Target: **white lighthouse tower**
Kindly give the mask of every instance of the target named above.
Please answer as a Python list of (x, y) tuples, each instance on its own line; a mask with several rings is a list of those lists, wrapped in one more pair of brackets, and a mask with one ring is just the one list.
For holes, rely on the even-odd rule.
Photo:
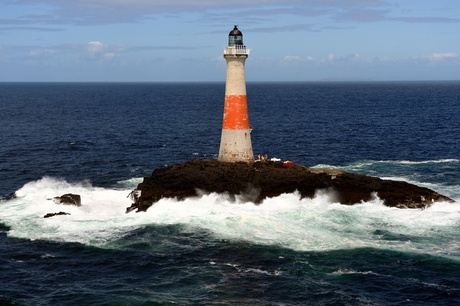
[(241, 31), (239, 31), (237, 26), (235, 25), (233, 30), (229, 34), (228, 47), (223, 51), (227, 64), (224, 111), (223, 118), (221, 142), (218, 158), (219, 161), (228, 162), (241, 162), (254, 163), (254, 158), (250, 134), (251, 130), (248, 114), (245, 73), (244, 64), (250, 52), (243, 43), (243, 36)]

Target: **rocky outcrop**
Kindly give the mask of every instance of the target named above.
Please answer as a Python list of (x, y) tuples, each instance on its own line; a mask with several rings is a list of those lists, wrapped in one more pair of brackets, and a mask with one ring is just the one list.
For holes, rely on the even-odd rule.
[(63, 212), (59, 212), (57, 213), (49, 213), (44, 216), (44, 218), (48, 218), (59, 215), (70, 215), (70, 213)]
[(375, 195), (382, 199), (386, 206), (404, 208), (424, 208), (438, 201), (454, 202), (449, 198), (429, 189), (400, 181), (383, 180), (379, 178), (344, 172), (336, 170), (323, 170), (313, 169), (291, 163), (276, 162), (268, 161), (251, 164), (243, 163), (227, 163), (214, 160), (194, 160), (186, 162), (154, 170), (151, 176), (145, 178), (131, 194), (134, 203), (126, 211), (145, 211), (153, 204), (163, 198), (176, 198), (180, 200), (198, 195), (199, 191), (225, 193), (232, 197), (239, 196), (239, 199), (260, 203), (267, 197), (274, 197), (284, 193), (299, 192), (302, 198), (312, 198), (318, 190), (326, 190), (335, 195), (335, 201), (343, 204), (350, 205), (370, 200)]
[(53, 201), (57, 204), (63, 204), (70, 205), (81, 206), (81, 196), (77, 194), (68, 193), (61, 196), (55, 197), (54, 196)]

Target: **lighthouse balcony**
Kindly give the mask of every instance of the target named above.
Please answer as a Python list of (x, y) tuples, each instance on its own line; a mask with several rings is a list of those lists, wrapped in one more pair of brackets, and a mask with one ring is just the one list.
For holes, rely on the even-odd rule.
[(224, 55), (249, 55), (250, 51), (250, 49), (248, 49), (243, 45), (233, 45), (235, 46), (230, 46), (225, 49), (224, 50)]

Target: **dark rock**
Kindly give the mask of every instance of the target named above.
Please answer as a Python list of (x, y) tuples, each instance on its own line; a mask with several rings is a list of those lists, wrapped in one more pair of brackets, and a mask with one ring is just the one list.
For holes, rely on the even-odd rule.
[(44, 218), (47, 218), (52, 217), (58, 215), (70, 215), (70, 213), (63, 212), (60, 212), (56, 213), (49, 213), (44, 216)]
[(60, 204), (73, 205), (77, 206), (81, 206), (81, 196), (77, 194), (73, 194), (69, 193), (70, 194), (65, 194), (61, 196), (55, 197), (53, 199), (55, 203)]
[(243, 163), (227, 163), (214, 160), (192, 160), (190, 161), (154, 170), (151, 176), (145, 177), (143, 181), (132, 194), (133, 203), (126, 212), (134, 210), (145, 211), (154, 203), (163, 198), (176, 198), (180, 200), (190, 197), (198, 196), (200, 190), (204, 192), (226, 193), (231, 197), (238, 195), (239, 199), (260, 203), (267, 197), (274, 197), (284, 193), (299, 192), (302, 198), (312, 198), (318, 190), (330, 190), (336, 196), (335, 201), (348, 205), (356, 204), (365, 201), (371, 200), (375, 194), (384, 201), (385, 206), (404, 208), (425, 208), (434, 202), (441, 201), (453, 202), (451, 199), (426, 188), (400, 181), (383, 180), (379, 178), (344, 172), (336, 170), (321, 170), (309, 168), (299, 165), (268, 161), (251, 164)]

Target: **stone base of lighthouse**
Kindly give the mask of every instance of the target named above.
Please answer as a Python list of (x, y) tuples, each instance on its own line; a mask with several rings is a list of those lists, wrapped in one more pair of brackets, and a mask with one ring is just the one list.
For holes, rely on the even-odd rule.
[(228, 162), (239, 162), (254, 163), (254, 157), (252, 147), (250, 134), (251, 130), (250, 129), (236, 130), (223, 129), (222, 132), (221, 141), (218, 159), (219, 161)]

